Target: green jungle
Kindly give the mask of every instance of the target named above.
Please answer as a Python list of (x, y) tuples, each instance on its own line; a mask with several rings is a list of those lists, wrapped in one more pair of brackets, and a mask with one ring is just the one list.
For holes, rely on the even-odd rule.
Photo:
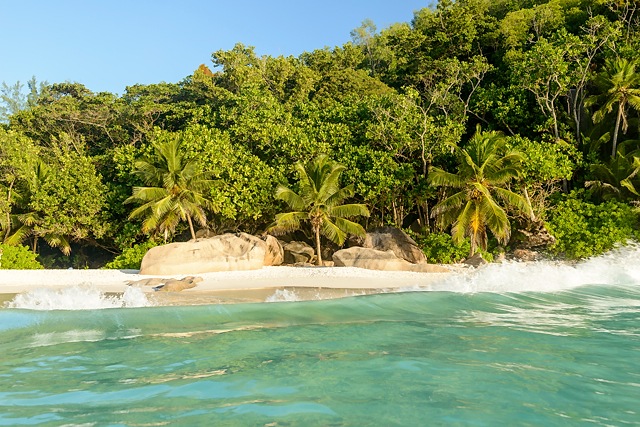
[(300, 232), (311, 243), (347, 245), (349, 237), (382, 225), (405, 229), (423, 249), (430, 262), (458, 262), (479, 251), (486, 259), (521, 248), (533, 248), (547, 255), (570, 260), (593, 256), (639, 238), (640, 166), (640, 2), (632, 0), (441, 0), (436, 5), (415, 12), (413, 21), (379, 29), (368, 19), (351, 32), (350, 43), (287, 57), (257, 56), (254, 47), (238, 44), (232, 49), (214, 51), (210, 64), (194, 65), (195, 71), (180, 82), (128, 86), (122, 95), (94, 91), (78, 83), (19, 82), (2, 84), (0, 108), (0, 232), (3, 268), (136, 268), (147, 249), (165, 242), (190, 240), (202, 228), (213, 234), (242, 231), (253, 234)]

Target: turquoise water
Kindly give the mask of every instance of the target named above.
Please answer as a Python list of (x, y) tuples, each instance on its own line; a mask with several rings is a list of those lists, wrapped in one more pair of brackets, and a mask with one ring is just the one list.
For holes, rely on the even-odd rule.
[[(0, 425), (119, 425), (313, 426), (530, 425), (640, 425), (640, 265), (637, 251), (573, 268), (543, 264), (537, 266), (501, 265), (442, 284), (454, 291), (435, 290), (363, 296), (321, 301), (178, 307), (157, 307), (64, 311), (0, 309)], [(537, 281), (546, 288), (543, 292), (528, 290)], [(486, 290), (511, 286), (517, 291)]]

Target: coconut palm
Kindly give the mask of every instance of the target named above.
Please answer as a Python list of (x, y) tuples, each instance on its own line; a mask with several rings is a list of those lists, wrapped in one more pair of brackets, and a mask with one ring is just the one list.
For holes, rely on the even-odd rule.
[(10, 245), (19, 245), (27, 238), (32, 237), (32, 251), (37, 254), (38, 241), (41, 236), (49, 246), (59, 249), (63, 254), (68, 256), (71, 252), (71, 246), (68, 236), (39, 228), (43, 221), (40, 213), (31, 209), (29, 205), (33, 194), (37, 192), (41, 184), (46, 180), (49, 173), (49, 166), (39, 159), (33, 163), (25, 185), (20, 188), (16, 185), (16, 180), (12, 180), (7, 192), (8, 196), (7, 203), (10, 210), (12, 205), (16, 207), (17, 212), (12, 213), (8, 211), (1, 221), (0, 226), (4, 230), (3, 243)]
[(478, 247), (487, 250), (487, 228), (501, 243), (506, 244), (510, 237), (510, 222), (504, 207), (512, 206), (533, 218), (533, 213), (530, 205), (526, 198), (509, 190), (506, 186), (511, 180), (519, 175), (522, 158), (520, 154), (514, 151), (505, 149), (505, 138), (498, 132), (481, 132), (480, 126), (465, 148), (454, 147), (459, 162), (458, 173), (450, 173), (436, 167), (430, 168), (429, 181), (432, 185), (452, 188), (457, 191), (436, 205), (431, 215), (437, 216), (441, 227), (452, 225), (452, 235), (455, 242), (459, 243), (469, 236), (471, 241), (471, 257)]
[(640, 197), (640, 150), (636, 150), (626, 154), (626, 146), (634, 141), (625, 141), (619, 145), (616, 157), (611, 159), (606, 163), (590, 165), (590, 169), (595, 179), (585, 182), (585, 186), (592, 189), (605, 200), (616, 200), (621, 201), (634, 200)]
[(288, 203), (292, 211), (285, 213), (277, 214), (274, 225), (268, 230), (278, 234), (296, 230), (301, 228), (301, 222), (308, 222), (311, 226), (315, 239), (317, 257), (316, 261), (317, 265), (322, 265), (321, 244), (320, 236), (323, 235), (339, 245), (343, 244), (348, 234), (353, 234), (362, 236), (366, 234), (364, 228), (360, 225), (347, 219), (358, 216), (369, 216), (369, 210), (362, 204), (342, 204), (347, 199), (354, 195), (353, 184), (341, 188), (339, 184), (340, 175), (345, 170), (344, 166), (332, 161), (325, 155), (320, 155), (310, 162), (306, 167), (300, 162), (296, 163), (295, 168), (299, 178), (299, 193), (281, 184), (277, 187), (275, 197)]
[(134, 187), (132, 194), (124, 203), (141, 203), (141, 205), (132, 211), (128, 218), (144, 218), (142, 228), (143, 232), (163, 232), (166, 242), (168, 234), (172, 234), (180, 221), (188, 221), (191, 237), (195, 239), (194, 221), (206, 227), (206, 220), (205, 209), (212, 205), (205, 195), (214, 183), (209, 174), (201, 172), (195, 160), (187, 160), (181, 151), (181, 140), (176, 138), (166, 142), (154, 145), (154, 156), (136, 161), (134, 174), (138, 176), (146, 183), (147, 187)]
[(595, 105), (600, 106), (593, 115), (593, 119), (596, 123), (602, 121), (608, 113), (612, 112), (614, 108), (617, 108), (615, 125), (612, 140), (612, 148), (611, 157), (615, 157), (617, 152), (617, 144), (620, 128), (625, 134), (628, 128), (627, 113), (627, 106), (629, 105), (637, 110), (640, 110), (640, 74), (636, 72), (635, 68), (636, 64), (625, 59), (618, 59), (613, 61), (607, 61), (604, 71), (597, 76), (595, 80), (596, 85), (600, 91), (600, 94), (587, 98), (585, 105), (588, 106)]

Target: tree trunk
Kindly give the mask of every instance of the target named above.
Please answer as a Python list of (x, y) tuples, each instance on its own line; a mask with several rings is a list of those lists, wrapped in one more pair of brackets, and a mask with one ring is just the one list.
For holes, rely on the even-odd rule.
[(475, 232), (471, 235), (470, 244), (470, 253), (469, 258), (473, 257), (474, 253), (475, 255), (476, 247), (476, 239)]
[(619, 107), (617, 116), (616, 121), (613, 138), (612, 145), (612, 152), (611, 157), (614, 158), (616, 157), (617, 149), (617, 142), (619, 129), (622, 116), (623, 112), (623, 104), (619, 102)]
[(554, 135), (556, 142), (560, 139), (559, 136), (558, 122), (556, 113), (555, 108), (552, 110), (553, 126)]
[(192, 220), (189, 214), (187, 214), (187, 219), (189, 226), (192, 238), (193, 241), (194, 239), (195, 241), (196, 237), (193, 225)]
[(316, 265), (318, 266), (322, 266), (323, 262), (321, 252), (320, 231), (320, 227), (318, 226), (314, 226), (315, 237), (316, 243)]
[(6, 215), (6, 220), (7, 222), (6, 227), (5, 234), (3, 238), (3, 242), (7, 240), (10, 234), (11, 230), (11, 204), (12, 190), (15, 180), (16, 179), (12, 180), (8, 190), (8, 195), (7, 199), (8, 205), (8, 209)]

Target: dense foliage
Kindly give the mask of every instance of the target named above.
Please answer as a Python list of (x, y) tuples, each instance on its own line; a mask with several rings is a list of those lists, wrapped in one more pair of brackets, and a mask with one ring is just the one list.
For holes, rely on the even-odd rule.
[(0, 260), (0, 269), (16, 269), (21, 270), (32, 269), (32, 270), (45, 268), (36, 259), (36, 254), (28, 249), (26, 246), (14, 245), (0, 244), (1, 255)]
[[(524, 197), (531, 209), (524, 215), (520, 198), (504, 197), (487, 236), (475, 233), (474, 246), (491, 245), (492, 235), (505, 243), (513, 229), (546, 220), (559, 240), (553, 252), (570, 257), (584, 257), (612, 247), (610, 243), (594, 244), (592, 237), (571, 234), (563, 223), (568, 212), (607, 210), (614, 201), (620, 212), (631, 212), (640, 200), (640, 81), (637, 54), (640, 47), (640, 13), (634, 0), (440, 0), (435, 6), (416, 11), (413, 20), (379, 30), (368, 20), (352, 32), (352, 42), (288, 57), (257, 56), (253, 47), (238, 44), (232, 49), (214, 51), (211, 66), (201, 65), (181, 82), (130, 86), (123, 95), (96, 93), (76, 82), (5, 84), (0, 88), (0, 235), (5, 245), (27, 244), (33, 252), (62, 259), (71, 252), (102, 253), (98, 265), (157, 234), (169, 240), (187, 240), (198, 225), (216, 232), (239, 230), (262, 234), (287, 207), (274, 196), (279, 185), (294, 188), (298, 177), (294, 164), (307, 164), (322, 153), (345, 168), (340, 177), (340, 187), (353, 186), (353, 196), (344, 203), (364, 205), (371, 215), (355, 220), (365, 228), (386, 225), (419, 228), (424, 239), (440, 240), (429, 233), (452, 232), (460, 241), (459, 217), (441, 204), (465, 187), (433, 185), (441, 173), (459, 174), (460, 153), (472, 151), (477, 125), (489, 135), (502, 135), (501, 151), (518, 153), (519, 165), (504, 176), (494, 176), (497, 188)], [(163, 168), (159, 147), (178, 143), (175, 186), (156, 173)], [(607, 240), (620, 241), (638, 227), (636, 216), (625, 214), (608, 223)], [(556, 194), (585, 189), (563, 202)]]
[(619, 245), (624, 245), (630, 240), (637, 240), (639, 236), (638, 229), (634, 226), (638, 221), (638, 212), (627, 204), (614, 201), (609, 201), (599, 204), (595, 204), (581, 200), (573, 193), (557, 204), (550, 216), (549, 223), (549, 229), (556, 238), (556, 242), (551, 249), (552, 253), (573, 259), (592, 256), (610, 250)]
[(470, 251), (470, 243), (468, 239), (458, 244), (455, 243), (451, 235), (447, 233), (437, 232), (432, 232), (425, 235), (410, 233), (418, 245), (426, 255), (428, 262), (433, 263), (449, 264), (463, 261), (468, 255)]

